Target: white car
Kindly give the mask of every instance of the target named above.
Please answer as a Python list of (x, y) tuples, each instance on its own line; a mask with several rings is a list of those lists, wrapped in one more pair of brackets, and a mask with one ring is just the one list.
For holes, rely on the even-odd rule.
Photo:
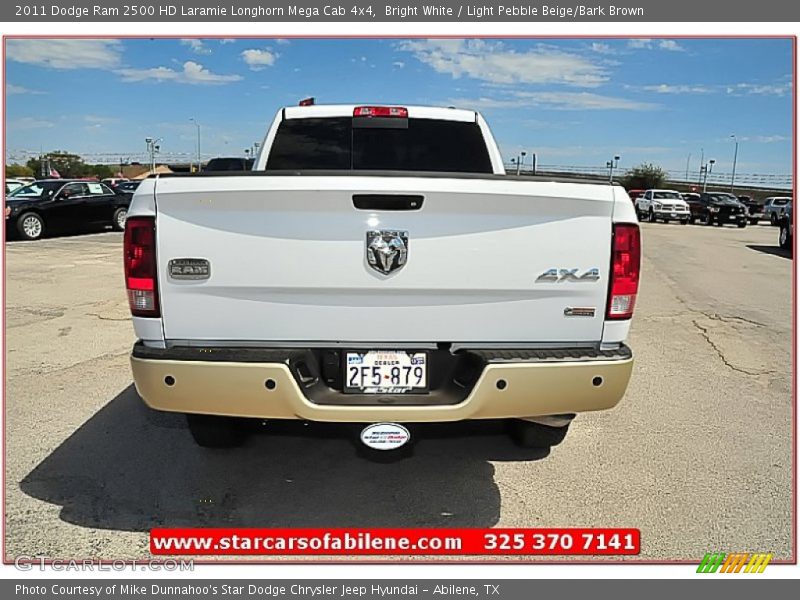
[(650, 222), (661, 220), (665, 222), (678, 221), (684, 225), (688, 223), (691, 215), (689, 206), (680, 193), (674, 190), (662, 189), (649, 189), (636, 200), (636, 211), (640, 220), (646, 220)]
[(5, 179), (5, 194), (8, 194), (21, 187), (28, 184), (26, 182), (19, 179)]
[(640, 257), (639, 229), (629, 196), (619, 185), (506, 177), (500, 153), (483, 116), (471, 110), (426, 107), (315, 105), (282, 108), (270, 127), (252, 171), (162, 175), (144, 180), (132, 197), (124, 243), (126, 284), (137, 342), (130, 357), (137, 391), (150, 408), (185, 413), (195, 442), (203, 446), (231, 446), (243, 440), (242, 418), (362, 423), (361, 441), (373, 450), (395, 449), (409, 441), (408, 424), (504, 418), (516, 443), (545, 448), (561, 442), (575, 413), (613, 408), (623, 398), (634, 360), (626, 343), (638, 288)]

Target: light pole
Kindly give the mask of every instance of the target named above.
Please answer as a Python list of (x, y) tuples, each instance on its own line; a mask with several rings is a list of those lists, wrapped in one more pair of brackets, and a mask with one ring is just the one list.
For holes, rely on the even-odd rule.
[(201, 136), (200, 125), (198, 121), (193, 117), (189, 119), (196, 127), (197, 131), (197, 164), (198, 172), (202, 171), (201, 170)]
[(612, 183), (613, 181), (613, 173), (615, 168), (617, 168), (619, 160), (620, 160), (620, 156), (614, 156), (612, 160), (606, 162), (606, 166), (609, 170), (609, 182)]
[[(511, 158), (510, 161), (512, 165), (512, 166), (517, 165), (517, 159), (515, 158)], [(517, 176), (519, 172), (518, 166), (517, 169)]]
[(704, 159), (704, 150), (705, 149), (701, 148), (701, 156), (699, 173), (698, 180), (698, 184), (702, 183), (701, 182), (705, 166)]
[(687, 157), (686, 165), (685, 180), (688, 184), (689, 179), (688, 178), (689, 169), (689, 165), (691, 157), (691, 153), (689, 153)]
[(715, 159), (710, 159), (707, 165), (702, 168), (704, 174), (703, 183), (703, 193), (705, 193), (707, 188), (707, 181), (709, 173), (711, 172), (715, 163)]
[(145, 140), (147, 146), (147, 150), (149, 155), (151, 168), (151, 173), (155, 171), (155, 155), (160, 151), (160, 147), (159, 143), (164, 139), (160, 138), (155, 139), (151, 137), (147, 137)]
[(735, 143), (735, 148), (732, 171), (730, 192), (733, 193), (734, 187), (736, 169), (738, 154), (738, 146), (739, 144), (738, 139), (734, 133), (730, 137), (734, 139)]
[(525, 159), (526, 153), (527, 155), (526, 151), (521, 151), (520, 170), (520, 174), (521, 172), (521, 167), (524, 166)]

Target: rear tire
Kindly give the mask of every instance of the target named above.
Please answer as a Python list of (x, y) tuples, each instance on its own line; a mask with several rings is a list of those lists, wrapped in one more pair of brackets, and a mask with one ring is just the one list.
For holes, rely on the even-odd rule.
[(547, 448), (557, 445), (563, 441), (569, 429), (569, 425), (565, 425), (561, 427), (553, 427), (518, 419), (512, 419), (507, 422), (506, 426), (508, 434), (516, 445), (525, 448)]
[(207, 448), (230, 448), (239, 446), (246, 440), (246, 433), (244, 429), (242, 420), (232, 417), (217, 416), (194, 414), (187, 414), (187, 421), (190, 432), (194, 440), (199, 446)]
[(742, 221), (737, 223), (737, 227), (740, 228), (744, 228), (747, 226), (747, 222), (746, 221)]
[(125, 231), (125, 223), (127, 216), (127, 208), (123, 207), (119, 207), (114, 213), (112, 219), (112, 226), (114, 230), (121, 231)]
[(654, 212), (651, 208), (649, 212), (649, 217), (648, 219), (650, 223), (655, 223), (657, 220)]
[(792, 237), (789, 232), (789, 224), (785, 221), (780, 224), (779, 244), (781, 248), (786, 250), (792, 248)]
[(705, 226), (711, 226), (713, 223), (713, 219), (710, 213), (706, 213), (703, 217), (701, 223)]
[(44, 222), (42, 218), (39, 214), (32, 212), (22, 214), (17, 220), (16, 223), (17, 230), (21, 237), (26, 240), (35, 240), (39, 239), (43, 236), (45, 228)]
[(778, 225), (778, 221), (776, 213), (772, 212), (770, 216), (770, 222), (772, 226), (774, 226)]

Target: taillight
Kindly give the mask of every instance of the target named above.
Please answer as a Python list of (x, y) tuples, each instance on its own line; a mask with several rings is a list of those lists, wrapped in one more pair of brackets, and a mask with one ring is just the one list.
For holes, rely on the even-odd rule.
[(133, 316), (148, 317), (160, 317), (157, 281), (155, 221), (154, 217), (129, 217), (126, 221), (126, 226), (124, 236), (124, 261), (126, 285), (130, 309)]
[(607, 313), (607, 319), (630, 319), (633, 314), (638, 288), (640, 273), (640, 258), (641, 250), (640, 231), (638, 225), (632, 224), (614, 224), (613, 229), (612, 254)]
[(375, 106), (362, 106), (354, 108), (353, 117), (379, 117), (408, 118), (408, 112), (407, 108), (401, 107)]

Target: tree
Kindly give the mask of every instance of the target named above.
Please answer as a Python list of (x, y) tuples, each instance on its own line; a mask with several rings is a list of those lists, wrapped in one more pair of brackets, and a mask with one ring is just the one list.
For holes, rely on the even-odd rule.
[(15, 164), (6, 165), (6, 177), (11, 178), (26, 177), (30, 177), (34, 176), (34, 172), (28, 166), (24, 165)]
[[(62, 178), (75, 178), (84, 177), (90, 174), (90, 167), (84, 163), (83, 159), (79, 156), (65, 151), (56, 151), (45, 154), (45, 167), (48, 160), (51, 168), (56, 170)], [(42, 172), (41, 167), (41, 162), (39, 158), (32, 158), (27, 163), (27, 167), (31, 169), (35, 176), (41, 176)], [(44, 175), (49, 177), (49, 172)]]
[(650, 163), (642, 163), (642, 164), (627, 171), (621, 179), (623, 184), (626, 189), (648, 189), (661, 187), (666, 178), (667, 174), (663, 169)]

